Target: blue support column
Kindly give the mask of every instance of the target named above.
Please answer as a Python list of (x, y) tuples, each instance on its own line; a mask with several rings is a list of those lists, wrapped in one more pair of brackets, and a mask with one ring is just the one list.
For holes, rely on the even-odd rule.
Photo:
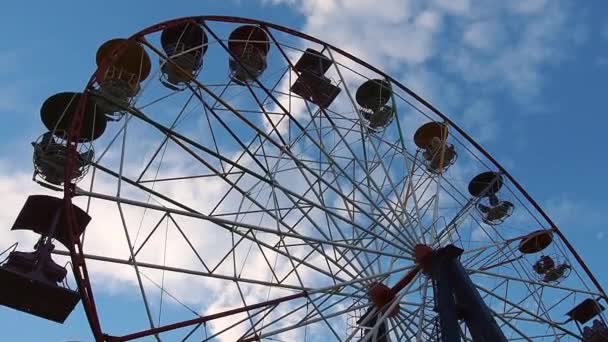
[(474, 342), (506, 342), (507, 340), (496, 322), (492, 313), (483, 300), (459, 260), (463, 250), (452, 245), (449, 245), (435, 251), (431, 261), (431, 276), (433, 280), (436, 306), (439, 315), (441, 342), (461, 342), (459, 318), (464, 321)]
[[(465, 307), (464, 318), (465, 322), (475, 342), (506, 342), (507, 340), (502, 331), (496, 322), (492, 313), (483, 300), (458, 258), (451, 259), (451, 277), (455, 296), (464, 309)], [(453, 246), (449, 246), (445, 248), (454, 248), (459, 250), (459, 256), (463, 251)]]
[(450, 269), (452, 265), (450, 256), (442, 249), (438, 251), (433, 257), (432, 264), (432, 274), (434, 289), (436, 309), (439, 315), (440, 330), (441, 342), (460, 342), (461, 338), (456, 305), (453, 293), (453, 289), (450, 278)]

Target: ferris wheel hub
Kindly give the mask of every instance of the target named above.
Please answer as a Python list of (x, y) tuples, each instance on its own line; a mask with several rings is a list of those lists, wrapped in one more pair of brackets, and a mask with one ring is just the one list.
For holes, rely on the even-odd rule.
[(434, 254), (435, 250), (431, 247), (423, 244), (419, 244), (415, 246), (413, 255), (417, 265), (419, 265), (425, 274), (430, 274), (430, 257)]
[[(390, 308), (390, 303), (396, 298), (395, 294), (389, 287), (384, 284), (380, 282), (376, 282), (370, 286), (369, 295), (372, 302), (378, 309), (385, 309)], [(389, 316), (393, 317), (397, 315), (399, 311), (399, 306), (395, 306), (391, 312)]]

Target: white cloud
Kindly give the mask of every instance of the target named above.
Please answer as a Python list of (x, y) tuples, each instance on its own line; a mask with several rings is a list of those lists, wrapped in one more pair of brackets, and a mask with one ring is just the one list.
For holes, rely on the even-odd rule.
[(496, 137), (499, 132), (492, 104), (488, 101), (484, 100), (475, 100), (463, 113), (461, 117), (465, 127), (472, 135), (478, 141), (482, 143), (492, 140)]
[(4, 250), (16, 241), (20, 242), (19, 248), (31, 248), (36, 241), (36, 237), (25, 231), (11, 231), (9, 230), (26, 200), (29, 195), (36, 193), (44, 193), (48, 194), (52, 191), (46, 191), (39, 188), (36, 184), (31, 181), (31, 175), (13, 169), (7, 161), (0, 160), (0, 196), (3, 200), (3, 204), (0, 208), (0, 220), (1, 224), (0, 231), (0, 242), (1, 240), (0, 250)]
[(19, 60), (19, 54), (15, 51), (8, 51), (0, 51), (0, 75), (9, 74), (14, 74), (18, 69), (20, 65)]
[(438, 7), (447, 12), (451, 14), (467, 14), (470, 10), (471, 4), (471, 0), (434, 0)]
[(600, 30), (600, 34), (603, 39), (608, 41), (608, 24), (605, 24)]
[(476, 49), (482, 50), (491, 54), (496, 47), (500, 46), (504, 37), (503, 29), (501, 28), (500, 21), (496, 20), (481, 20), (473, 23), (464, 31), (463, 39), (466, 44)]
[(512, 1), (505, 2), (506, 6), (511, 10), (518, 13), (527, 14), (533, 14), (538, 12), (544, 9), (548, 5), (549, 0), (514, 0)]
[(608, 57), (599, 56), (601, 57), (597, 57), (595, 61), (596, 65), (600, 67), (604, 67), (608, 66)]
[[(278, 0), (273, 2), (287, 4), (304, 14), (305, 21), (302, 31), (327, 41), (406, 81), (406, 85), (418, 90), (421, 97), (430, 98), (449, 114), (458, 118), (458, 112), (468, 112), (461, 118), (463, 126), (479, 124), (479, 115), (469, 114), (477, 108), (470, 108), (466, 100), (458, 100), (453, 97), (467, 98), (482, 97), (491, 104), (496, 98), (513, 99), (520, 103), (529, 103), (541, 91), (545, 80), (545, 68), (555, 65), (567, 57), (570, 46), (584, 42), (585, 32), (571, 8), (572, 1), (514, 1), (505, 3), (437, 0), (423, 4), (411, 1), (388, 1), (379, 6), (376, 1), (367, 0), (349, 1), (336, 0), (318, 1), (314, 0), (282, 1)], [(486, 117), (500, 123), (500, 117)], [(484, 135), (493, 130), (486, 127)], [(445, 95), (452, 99), (444, 100)], [(475, 120), (468, 124), (467, 119)]]
[(601, 213), (601, 209), (597, 208), (597, 204), (590, 202), (580, 200), (578, 197), (572, 194), (561, 194), (546, 201), (544, 207), (547, 213), (555, 222), (558, 226), (586, 228), (589, 225), (594, 225), (603, 220)]

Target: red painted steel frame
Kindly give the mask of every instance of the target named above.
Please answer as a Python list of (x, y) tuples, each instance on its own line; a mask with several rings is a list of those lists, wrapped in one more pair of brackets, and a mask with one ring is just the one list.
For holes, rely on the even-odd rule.
[(262, 308), (270, 306), (274, 306), (284, 302), (304, 297), (305, 297), (309, 294), (305, 291), (294, 294), (259, 303), (225, 311), (185, 321), (175, 323), (123, 336), (120, 337), (106, 336), (108, 342), (127, 341), (181, 328), (197, 324), (202, 323), (248, 311)]
[[(123, 340), (132, 339), (170, 330), (253, 309), (276, 304), (305, 296), (305, 292), (290, 296), (278, 298), (274, 300), (195, 319), (144, 331), (117, 338), (104, 334), (98, 317), (92, 290), (87, 271), (82, 244), (78, 237), (73, 235), (73, 229), (76, 223), (76, 218), (72, 208), (73, 186), (68, 178), (73, 168), (76, 155), (76, 146), (79, 136), (87, 99), (87, 90), (91, 89), (97, 79), (96, 75), (104, 71), (114, 58), (121, 48), (120, 46), (111, 57), (99, 67), (88, 83), (78, 105), (68, 137), (68, 156), (65, 167), (64, 197), (68, 221), (67, 228), (71, 241), (70, 252), (74, 274), (82, 300), (84, 309), (93, 334), (97, 341), (103, 341), (107, 339)], [(201, 23), (206, 21), (251, 24), (280, 31), (327, 47), (349, 59), (383, 76), (427, 108), (440, 117), (459, 133), (496, 167), (501, 173), (507, 177), (526, 199), (541, 215), (559, 236), (573, 255), (607, 302), (608, 297), (599, 283), (572, 245), (540, 206), (518, 182), (482, 147), (470, 137), (467, 133), (444, 114), (423, 98), (387, 74), (356, 57), (330, 44), (308, 35), (286, 27), (258, 20), (238, 17), (222, 16), (194, 16), (181, 18), (160, 23), (149, 27), (133, 35), (130, 39), (143, 39), (145, 35), (156, 32), (175, 25), (189, 21), (193, 21)], [(395, 293), (409, 283), (418, 270), (417, 268), (406, 275), (391, 291)]]

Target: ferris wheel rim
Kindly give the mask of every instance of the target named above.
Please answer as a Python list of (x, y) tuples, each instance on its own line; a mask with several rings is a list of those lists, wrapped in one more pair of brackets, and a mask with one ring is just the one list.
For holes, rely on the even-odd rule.
[[(198, 23), (211, 22), (225, 22), (258, 25), (264, 28), (271, 28), (321, 45), (327, 47), (354, 62), (374, 72), (388, 80), (442, 119), (462, 136), (479, 152), (497, 168), (499, 173), (507, 178), (550, 226), (550, 230), (555, 232), (565, 244), (569, 251), (575, 258), (586, 274), (606, 301), (608, 298), (604, 290), (584, 261), (570, 242), (544, 210), (514, 177), (488, 152), (467, 133), (445, 114), (411, 89), (383, 71), (347, 52), (331, 44), (302, 32), (280, 25), (264, 21), (249, 18), (229, 16), (188, 16), (165, 21), (148, 27), (134, 34), (129, 39), (145, 39), (146, 35), (157, 32), (165, 28), (185, 22), (194, 21)], [(97, 324), (91, 323), (91, 319), (95, 320), (92, 314), (96, 315), (95, 303), (85, 303), (85, 310), (96, 337), (104, 336), (97, 318)], [(64, 198), (66, 209), (70, 212), (73, 205), (71, 200), (74, 196), (74, 185), (64, 181)], [(80, 259), (86, 264), (83, 256), (85, 252), (77, 248), (69, 248), (72, 261)], [(97, 80), (97, 75), (102, 67), (101, 65), (92, 75), (83, 92), (84, 95)], [(76, 120), (69, 132), (68, 138), (74, 140), (79, 134)], [(76, 278), (79, 287), (86, 286), (90, 289), (90, 284), (88, 280)], [(76, 117), (82, 117), (84, 110), (77, 110)], [(72, 220), (68, 220), (67, 229), (71, 230)], [(70, 160), (65, 168), (69, 171)], [(100, 326), (98, 330), (94, 325)]]

